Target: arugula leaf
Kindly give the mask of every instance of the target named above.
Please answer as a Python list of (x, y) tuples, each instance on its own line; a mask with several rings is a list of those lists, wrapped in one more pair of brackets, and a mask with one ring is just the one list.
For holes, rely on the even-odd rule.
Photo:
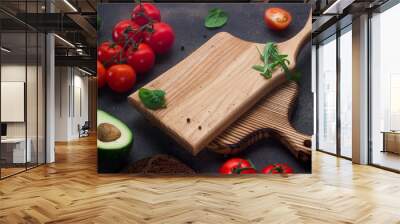
[(266, 72), (264, 70), (264, 66), (258, 65), (253, 65), (252, 68), (260, 72), (261, 73)]
[(297, 82), (299, 81), (301, 77), (301, 73), (297, 71), (294, 71), (291, 76), (290, 79), (291, 80)]
[(205, 27), (210, 29), (217, 28), (224, 26), (227, 23), (228, 19), (228, 14), (222, 10), (217, 8), (210, 9), (204, 23)]
[(141, 88), (139, 91), (139, 97), (143, 104), (148, 108), (154, 110), (161, 108), (165, 108), (166, 106), (166, 102), (165, 97), (166, 93), (164, 91), (160, 90), (150, 90), (145, 88)]
[(253, 65), (252, 68), (257, 71), (263, 76), (268, 79), (272, 77), (272, 75), (273, 71), (280, 67), (285, 74), (286, 78), (289, 80), (299, 80), (300, 74), (301, 73), (291, 73), (288, 67), (289, 63), (291, 62), (287, 59), (288, 55), (280, 54), (279, 54), (276, 43), (271, 42), (267, 42), (262, 52), (257, 48), (258, 53), (259, 52), (260, 56), (260, 60), (263, 61), (263, 65)]

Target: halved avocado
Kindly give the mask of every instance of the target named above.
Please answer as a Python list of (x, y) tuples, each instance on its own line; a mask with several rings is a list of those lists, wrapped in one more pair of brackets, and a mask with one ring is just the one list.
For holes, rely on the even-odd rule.
[(130, 129), (122, 122), (118, 119), (111, 115), (103, 111), (97, 109), (97, 137), (98, 159), (98, 172), (117, 172), (126, 165), (133, 141), (133, 135)]

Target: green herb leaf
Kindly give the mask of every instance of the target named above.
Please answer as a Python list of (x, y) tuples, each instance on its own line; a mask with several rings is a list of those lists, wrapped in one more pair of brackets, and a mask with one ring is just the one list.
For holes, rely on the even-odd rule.
[(290, 79), (291, 80), (297, 82), (299, 81), (301, 77), (301, 73), (297, 71), (295, 71), (291, 74)]
[(266, 72), (264, 70), (264, 66), (258, 65), (253, 65), (252, 68), (260, 72), (261, 73)]
[(272, 75), (273, 71), (277, 69), (279, 66), (284, 71), (286, 76), (288, 80), (291, 80), (291, 77), (290, 72), (288, 66), (291, 62), (287, 59), (288, 55), (283, 55), (279, 54), (276, 43), (271, 42), (267, 42), (262, 53), (260, 51), (257, 47), (257, 49), (260, 55), (260, 59), (263, 63), (263, 65), (253, 65), (252, 68), (257, 71), (263, 76), (268, 79), (272, 77)]
[(165, 97), (166, 93), (164, 91), (160, 90), (150, 90), (145, 88), (141, 88), (139, 91), (139, 97), (143, 104), (148, 108), (154, 110), (156, 110), (160, 108), (165, 108), (166, 106), (166, 102)]
[(272, 76), (272, 71), (271, 73), (269, 69), (267, 72), (261, 73), (259, 73), (267, 79), (270, 79)]
[(207, 17), (206, 16), (204, 24), (206, 28), (211, 28), (209, 29), (218, 28), (223, 26), (227, 23), (228, 19), (228, 14), (222, 10), (217, 8), (216, 8), (209, 10)]

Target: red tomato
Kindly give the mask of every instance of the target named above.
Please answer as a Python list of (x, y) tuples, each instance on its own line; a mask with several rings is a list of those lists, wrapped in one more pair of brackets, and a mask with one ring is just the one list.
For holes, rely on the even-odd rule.
[(221, 174), (252, 174), (256, 173), (256, 171), (249, 161), (239, 158), (233, 158), (228, 160), (220, 167), (219, 172)]
[(134, 85), (136, 81), (136, 74), (134, 70), (131, 66), (124, 64), (117, 64), (119, 65), (114, 65), (110, 67), (107, 71), (107, 78), (106, 76), (107, 82), (109, 87), (116, 92), (121, 93), (125, 92), (131, 89)]
[(98, 88), (101, 88), (105, 86), (106, 82), (106, 72), (105, 68), (102, 63), (97, 60), (97, 74)]
[(122, 59), (123, 55), (123, 48), (120, 46), (109, 41), (106, 41), (101, 44), (98, 48), (97, 55), (98, 53), (98, 59), (101, 63), (107, 67), (111, 66), (111, 65), (119, 63)]
[(262, 171), (262, 173), (267, 174), (288, 174), (293, 173), (293, 169), (286, 164), (275, 163), (277, 164), (272, 164), (265, 167)]
[(155, 61), (155, 55), (153, 51), (150, 47), (150, 46), (144, 43), (140, 43), (142, 44), (139, 44), (137, 50), (136, 48), (135, 50), (133, 46), (130, 46), (125, 52), (125, 57), (127, 61), (127, 64), (131, 65), (137, 73), (145, 73), (149, 71), (153, 68)]
[(134, 8), (134, 9), (131, 16), (132, 20), (139, 25), (142, 26), (148, 23), (150, 18), (153, 22), (159, 22), (161, 21), (161, 17), (159, 9), (157, 7), (150, 3), (142, 3), (138, 5)]
[(267, 27), (274, 30), (283, 30), (287, 28), (290, 24), (292, 20), (292, 16), (289, 12), (285, 10), (280, 8), (275, 7), (273, 8), (267, 8), (264, 14), (264, 21)]
[(142, 39), (143, 35), (141, 31), (140, 30), (140, 26), (138, 25), (134, 22), (128, 19), (124, 20), (122, 20), (115, 25), (113, 29), (112, 36), (113, 40), (117, 43), (124, 47), (124, 46), (128, 40), (133, 41), (137, 43)]
[(152, 28), (154, 32), (145, 32), (145, 40), (150, 46), (154, 51), (157, 54), (163, 54), (169, 51), (172, 47), (175, 39), (175, 35), (173, 30), (168, 24), (161, 22), (157, 23), (154, 23)]

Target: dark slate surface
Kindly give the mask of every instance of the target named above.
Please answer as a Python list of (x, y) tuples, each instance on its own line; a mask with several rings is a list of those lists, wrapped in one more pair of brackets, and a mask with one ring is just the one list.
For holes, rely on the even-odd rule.
[[(170, 53), (157, 59), (155, 68), (150, 73), (140, 78), (131, 93), (179, 62), (200, 46), (216, 33), (221, 31), (225, 31), (245, 40), (263, 43), (270, 41), (280, 42), (289, 39), (302, 29), (308, 17), (309, 6), (304, 4), (277, 4), (255, 3), (186, 3), (159, 3), (157, 5), (161, 11), (162, 21), (169, 23), (175, 31), (176, 37), (175, 45)], [(131, 162), (159, 153), (167, 153), (178, 158), (200, 173), (216, 173), (219, 166), (228, 158), (205, 150), (195, 157), (179, 146), (169, 137), (156, 127), (150, 126), (149, 122), (129, 104), (126, 99), (129, 94), (119, 95), (106, 88), (99, 91), (99, 97), (98, 108), (110, 113), (122, 120), (130, 127), (134, 135), (134, 143), (130, 158)], [(301, 50), (296, 67), (303, 74), (300, 83), (300, 93), (296, 108), (293, 114), (292, 123), (298, 130), (307, 134), (313, 134), (313, 101), (311, 89), (311, 43), (309, 43)], [(312, 166), (299, 164), (285, 147), (275, 140), (271, 139), (260, 142), (237, 156), (250, 159), (258, 169), (262, 169), (267, 164), (279, 162), (286, 162), (298, 173), (310, 172)], [(98, 14), (102, 19), (101, 29), (98, 33), (98, 43), (111, 39), (112, 28), (119, 20), (128, 18), (135, 4), (125, 3), (123, 4), (99, 4)], [(292, 23), (288, 29), (279, 33), (268, 30), (265, 26), (263, 20), (264, 9), (271, 6), (280, 6), (291, 12), (293, 17)], [(214, 30), (209, 30), (203, 27), (204, 18), (207, 14), (208, 10), (215, 7), (221, 8), (227, 12), (230, 17), (227, 25), (222, 28)], [(107, 168), (99, 164), (99, 172), (106, 172)]]

